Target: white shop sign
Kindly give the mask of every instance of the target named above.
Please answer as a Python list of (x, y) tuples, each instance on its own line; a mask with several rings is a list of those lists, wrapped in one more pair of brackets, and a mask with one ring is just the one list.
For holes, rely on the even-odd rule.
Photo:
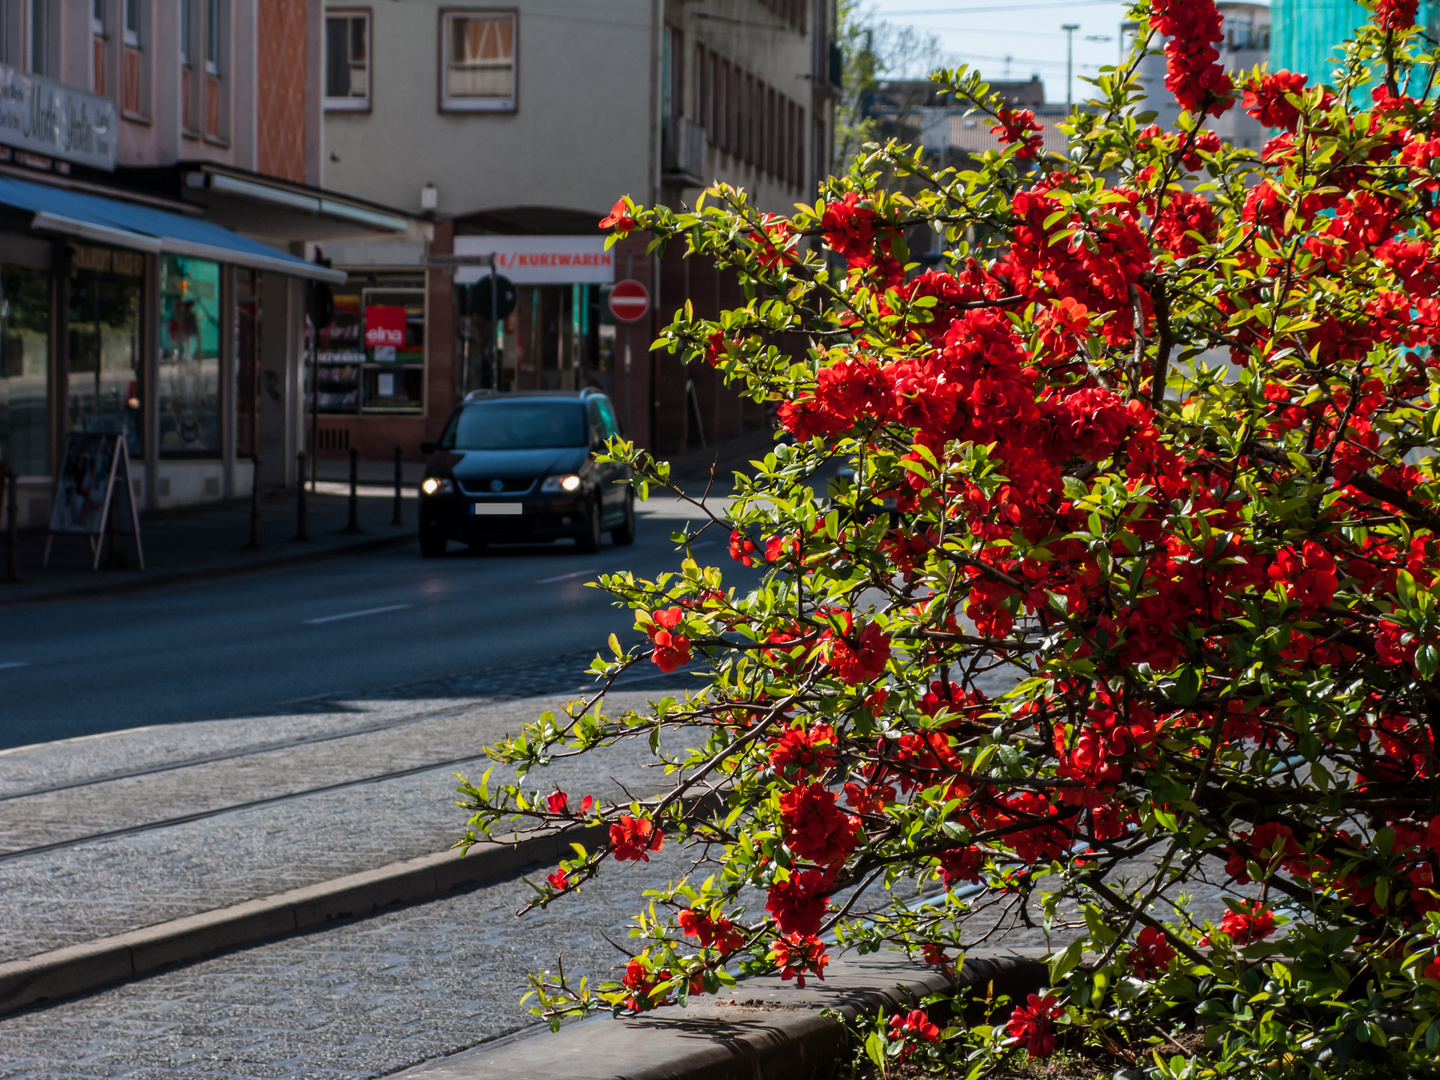
[(113, 101), (0, 64), (0, 144), (105, 170), (114, 170), (116, 163), (117, 114)]
[[(459, 255), (496, 255), (498, 274), (518, 285), (553, 284), (608, 284), (614, 281), (614, 250), (605, 251), (604, 236), (459, 236), (454, 238), (454, 254)], [(456, 284), (474, 283), (489, 275), (488, 267), (459, 267), (453, 276)]]

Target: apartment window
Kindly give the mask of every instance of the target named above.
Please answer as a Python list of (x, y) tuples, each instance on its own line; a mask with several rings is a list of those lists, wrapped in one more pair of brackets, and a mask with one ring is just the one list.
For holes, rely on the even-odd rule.
[(779, 126), (777, 122), (778, 108), (776, 91), (771, 88), (766, 90), (766, 122), (765, 163), (766, 169), (772, 175), (780, 175), (778, 146)]
[(52, 36), (50, 0), (30, 0), (26, 63), (29, 71), (40, 75), (52, 74), (50, 59)]
[(223, 90), (223, 80), (227, 61), (229, 0), (204, 0), (203, 53), (204, 70), (203, 83), (203, 101), (204, 133), (207, 139), (222, 141), (228, 136), (228, 99)]
[(445, 11), (441, 13), (441, 47), (443, 60), (441, 76), (441, 109), (459, 111), (508, 111), (516, 109), (516, 53), (517, 17), (515, 13)]
[(108, 91), (106, 76), (106, 53), (105, 0), (92, 0), (91, 15), (92, 39), (92, 88), (96, 94), (105, 95)]
[(667, 124), (672, 117), (681, 117), (684, 112), (683, 32), (677, 28), (666, 26), (664, 36), (663, 63), (664, 69), (663, 82), (665, 99), (662, 104), (662, 116)]
[(325, 108), (333, 110), (362, 110), (370, 108), (370, 12), (346, 12), (326, 15)]
[(145, 15), (144, 0), (122, 0), (122, 40), (120, 82), (120, 102), (122, 112), (130, 117), (143, 119), (148, 112), (148, 73), (143, 62), (142, 47)]
[(180, 44), (182, 123), (183, 130), (190, 133), (198, 133), (195, 98), (198, 87), (193, 76), (192, 54), (193, 50), (193, 37), (195, 32), (194, 7), (196, 0), (180, 0)]
[(218, 75), (220, 71), (221, 45), (223, 36), (222, 7), (221, 0), (206, 0), (205, 39), (205, 64), (207, 75)]
[(695, 48), (695, 107), (694, 114), (696, 122), (701, 126), (708, 126), (709, 104), (709, 89), (708, 82), (710, 70), (707, 58), (707, 51), (703, 45), (697, 44)]

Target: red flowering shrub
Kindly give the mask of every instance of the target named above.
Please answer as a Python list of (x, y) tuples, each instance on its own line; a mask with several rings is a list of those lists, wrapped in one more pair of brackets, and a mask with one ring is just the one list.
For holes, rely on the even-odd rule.
[[(1266, 1077), (1423, 1074), (1440, 1046), (1440, 467), (1440, 227), (1437, 90), (1414, 54), (1413, 6), (1389, 3), (1347, 49), (1347, 69), (1331, 89), (1281, 73), (1246, 77), (1246, 108), (1284, 131), (1260, 152), (1225, 146), (1196, 125), (1236, 101), (1214, 55), (1219, 23), (1211, 0), (1167, 0), (1133, 10), (1167, 41), (1172, 88), (1186, 108), (1174, 132), (1140, 124), (1134, 64), (1103, 74), (1066, 157), (1029, 152), (1034, 131), (963, 71), (941, 73), (949, 93), (985, 113), (1007, 139), (964, 172), (938, 174), (904, 147), (878, 148), (787, 220), (759, 215), (744, 192), (717, 185), (690, 211), (617, 206), (617, 220), (740, 276), (752, 301), (711, 321), (680, 309), (658, 344), (688, 361), (713, 364), (742, 394), (773, 407), (786, 435), (715, 518), (735, 562), (712, 568), (690, 559), (657, 580), (616, 573), (604, 584), (636, 613), (637, 640), (592, 665), (602, 682), (652, 662), (690, 691), (611, 718), (595, 700), (491, 748), (520, 779), (462, 788), (477, 830), (608, 828), (536, 885), (539, 905), (662, 850), (662, 828), (681, 869), (628, 866), (648, 904), (631, 932), (638, 954), (619, 980), (536, 977), (537, 1007), (552, 1020), (599, 1007), (652, 1008), (761, 971), (814, 980), (840, 947), (899, 948), (945, 972), (1010, 926), (1045, 926), (1055, 946), (1048, 990), (1023, 1002), (988, 1002), (989, 1025), (946, 1028), (932, 1044), (928, 1019), (877, 1020), (868, 1046), (965, 1058), (961, 1075), (981, 1076), (1021, 1049), (1042, 1057), (1062, 1042), (1123, 1057), (1126, 1074)], [(664, 767), (625, 804), (582, 808), (529, 775), (556, 758), (646, 740)], [(948, 245), (935, 267), (910, 265), (905, 233), (928, 223)], [(609, 448), (654, 486), (668, 469), (626, 442)], [(923, 179), (902, 198), (878, 179), (893, 174)]]

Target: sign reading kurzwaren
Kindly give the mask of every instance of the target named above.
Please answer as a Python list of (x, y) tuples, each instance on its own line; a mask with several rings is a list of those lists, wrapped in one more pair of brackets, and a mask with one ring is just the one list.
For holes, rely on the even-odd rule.
[[(454, 242), (455, 255), (495, 255), (497, 272), (516, 284), (608, 284), (614, 280), (614, 252), (605, 250), (603, 236), (509, 236), (488, 235), (457, 237)], [(472, 284), (488, 276), (489, 267), (463, 266), (455, 271), (455, 284)]]
[(114, 103), (106, 99), (0, 64), (0, 144), (101, 169), (114, 170), (116, 162), (117, 117)]

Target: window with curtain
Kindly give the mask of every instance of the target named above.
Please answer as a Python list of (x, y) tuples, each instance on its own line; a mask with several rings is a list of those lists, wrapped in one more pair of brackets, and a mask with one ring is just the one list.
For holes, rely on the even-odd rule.
[(441, 108), (445, 110), (507, 111), (516, 109), (516, 59), (517, 17), (514, 12), (494, 13), (446, 11), (441, 13), (442, 53), (444, 60), (441, 90)]
[(370, 107), (370, 16), (368, 12), (326, 13), (324, 106), (330, 110), (364, 110)]

